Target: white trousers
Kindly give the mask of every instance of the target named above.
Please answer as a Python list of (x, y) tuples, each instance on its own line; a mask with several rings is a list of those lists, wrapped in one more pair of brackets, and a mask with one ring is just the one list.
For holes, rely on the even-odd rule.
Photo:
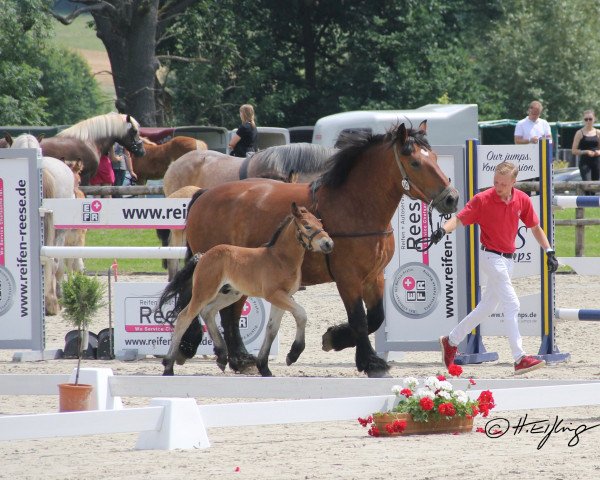
[(511, 276), (514, 265), (513, 260), (490, 252), (482, 251), (479, 260), (480, 269), (487, 275), (487, 284), (475, 309), (470, 312), (449, 334), (449, 340), (452, 345), (459, 345), (473, 329), (495, 311), (500, 303), (501, 311), (504, 315), (504, 323), (507, 329), (508, 338), (513, 357), (516, 362), (525, 354), (522, 347), (522, 339), (518, 326), (518, 316), (520, 305), (519, 301), (511, 281)]

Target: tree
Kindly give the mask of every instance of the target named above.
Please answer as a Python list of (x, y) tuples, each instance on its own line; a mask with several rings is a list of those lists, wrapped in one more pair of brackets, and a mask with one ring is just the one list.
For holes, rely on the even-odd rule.
[(9, 125), (28, 125), (69, 124), (100, 113), (100, 94), (97, 84), (83, 59), (74, 53), (52, 47), (49, 38), (53, 31), (49, 17), (45, 13), (46, 0), (0, 0), (3, 14), (0, 18), (0, 124)]
[(179, 15), (198, 0), (114, 0), (109, 2), (102, 0), (67, 0), (75, 8), (66, 15), (51, 11), (52, 15), (64, 24), (68, 25), (81, 14), (88, 13), (92, 15), (97, 36), (104, 44), (110, 61), (117, 98), (115, 102), (118, 110), (133, 115), (142, 125), (151, 126), (164, 123), (164, 111), (157, 109), (156, 95), (158, 82), (156, 76), (160, 64), (156, 52), (163, 41), (168, 40), (165, 36), (169, 27)]

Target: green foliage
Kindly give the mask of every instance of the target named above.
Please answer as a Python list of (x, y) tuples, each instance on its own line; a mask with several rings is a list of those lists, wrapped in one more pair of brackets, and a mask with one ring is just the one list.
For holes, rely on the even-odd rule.
[(100, 113), (101, 96), (96, 82), (82, 58), (72, 53), (49, 46), (53, 32), (50, 16), (46, 14), (46, 8), (52, 3), (47, 0), (0, 0), (3, 14), (0, 18), (0, 125), (37, 125), (70, 124)]
[(99, 309), (104, 306), (103, 297), (105, 289), (104, 285), (99, 281), (97, 277), (91, 277), (79, 272), (71, 273), (62, 283), (62, 297), (60, 301), (63, 311), (64, 318), (69, 321), (80, 330), (87, 330), (90, 322)]

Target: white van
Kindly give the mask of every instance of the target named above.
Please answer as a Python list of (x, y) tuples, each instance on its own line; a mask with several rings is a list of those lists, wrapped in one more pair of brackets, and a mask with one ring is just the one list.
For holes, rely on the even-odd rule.
[(417, 128), (422, 120), (427, 120), (427, 137), (431, 145), (464, 145), (466, 140), (478, 138), (478, 108), (476, 104), (461, 105), (429, 104), (414, 110), (355, 111), (340, 113), (324, 117), (318, 120), (314, 128), (312, 143), (318, 144), (328, 147), (334, 146), (340, 134), (344, 131), (360, 130), (375, 134), (383, 134), (392, 126), (401, 123)]

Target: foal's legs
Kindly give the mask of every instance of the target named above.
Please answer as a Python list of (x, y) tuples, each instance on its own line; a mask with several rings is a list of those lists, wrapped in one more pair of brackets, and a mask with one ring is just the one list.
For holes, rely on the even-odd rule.
[(266, 298), (272, 305), (271, 313), (264, 341), (258, 356), (257, 363), (261, 375), (268, 376), (272, 375), (268, 367), (268, 355), (273, 341), (279, 330), (283, 311), (288, 311), (294, 316), (296, 323), (296, 336), (289, 353), (286, 358), (286, 363), (288, 366), (297, 361), (298, 358), (305, 348), (305, 331), (307, 320), (307, 316), (305, 310), (292, 298), (288, 292), (280, 291)]

